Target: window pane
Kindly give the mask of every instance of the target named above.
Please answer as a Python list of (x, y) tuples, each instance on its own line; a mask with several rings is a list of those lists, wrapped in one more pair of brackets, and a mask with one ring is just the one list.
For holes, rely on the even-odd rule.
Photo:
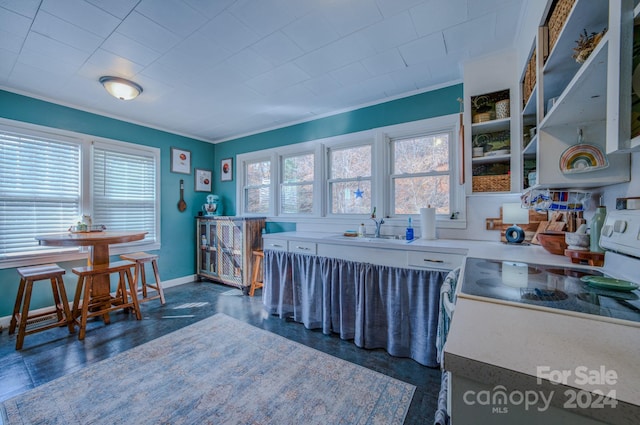
[(157, 165), (152, 152), (129, 153), (121, 152), (117, 147), (95, 146), (93, 157), (93, 223), (104, 225), (110, 230), (143, 230), (148, 232), (144, 239), (148, 241), (156, 241), (156, 173)]
[(313, 184), (305, 184), (303, 185), (283, 185), (281, 188), (281, 209), (282, 213), (290, 214), (297, 213), (311, 213), (313, 206)]
[[(365, 181), (334, 182), (330, 184), (331, 196), (332, 213), (337, 214), (364, 214), (371, 213), (371, 184), (369, 180)], [(365, 195), (357, 198), (355, 193), (359, 188)]]
[(34, 237), (39, 234), (64, 232), (80, 218), (80, 156), (81, 149), (80, 144), (42, 137), (38, 134), (18, 134), (0, 129), (0, 259), (53, 248), (39, 246)]
[(284, 158), (283, 163), (283, 183), (306, 182), (313, 182), (314, 178), (314, 154), (307, 154), (298, 156)]
[(394, 140), (393, 147), (393, 154), (394, 162), (393, 169), (393, 174), (436, 172), (449, 171), (449, 136), (447, 132), (442, 134), (432, 135), (399, 140)]
[(247, 164), (247, 173), (246, 186), (257, 186), (265, 184), (270, 184), (270, 161), (261, 161)]
[(331, 158), (330, 179), (344, 179), (360, 177), (371, 177), (372, 150), (370, 145), (363, 146), (331, 150)]
[(249, 188), (245, 190), (246, 196), (245, 204), (246, 206), (246, 212), (251, 213), (269, 213), (269, 187), (261, 187), (259, 188)]
[(395, 214), (418, 214), (420, 209), (430, 205), (436, 208), (436, 214), (449, 214), (450, 209), (449, 200), (449, 175), (442, 176), (417, 177), (399, 178), (394, 179), (394, 195)]

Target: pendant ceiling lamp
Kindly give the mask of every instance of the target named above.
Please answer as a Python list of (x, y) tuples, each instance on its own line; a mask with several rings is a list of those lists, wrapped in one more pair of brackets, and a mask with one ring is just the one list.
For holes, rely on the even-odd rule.
[(99, 80), (106, 90), (113, 96), (121, 100), (130, 100), (135, 98), (144, 91), (141, 86), (131, 81), (119, 77), (107, 76), (102, 76)]

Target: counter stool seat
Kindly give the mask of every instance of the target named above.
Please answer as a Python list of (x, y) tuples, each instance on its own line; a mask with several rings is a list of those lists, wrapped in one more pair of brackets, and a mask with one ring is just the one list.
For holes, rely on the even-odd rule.
[(249, 290), (249, 296), (253, 297), (255, 290), (264, 287), (262, 269), (264, 256), (264, 252), (261, 250), (252, 250), (253, 258), (253, 269), (251, 283)]
[[(72, 272), (79, 276), (74, 299), (72, 312), (74, 319), (81, 318), (79, 323), (80, 329), (78, 339), (83, 340), (86, 333), (87, 318), (98, 316), (103, 316), (105, 324), (109, 324), (109, 312), (121, 309), (127, 311), (131, 309), (135, 314), (137, 320), (141, 320), (141, 315), (132, 276), (131, 269), (135, 267), (136, 263), (128, 261), (118, 261), (103, 265), (87, 266), (73, 268)], [(108, 294), (104, 297), (92, 297), (92, 291), (95, 276), (108, 275), (118, 272), (119, 276), (117, 292), (115, 298)]]
[[(10, 323), (9, 334), (14, 334), (17, 325), (18, 331), (16, 343), (16, 350), (20, 350), (24, 344), (24, 336), (56, 327), (67, 326), (70, 333), (74, 333), (74, 323), (71, 313), (62, 277), (66, 271), (56, 264), (41, 265), (17, 268), (17, 272), (21, 276), (17, 295)], [(29, 312), (34, 281), (50, 280), (54, 301), (54, 307), (34, 313)], [(57, 319), (52, 323), (44, 317), (55, 315)]]
[[(120, 256), (121, 259), (135, 262), (134, 287), (136, 288), (137, 292), (142, 294), (142, 298), (139, 300), (143, 302), (159, 298), (161, 305), (165, 305), (165, 300), (158, 269), (157, 261), (158, 255), (141, 252), (137, 252), (135, 253), (125, 254)], [(155, 283), (148, 283), (146, 279), (145, 268), (145, 263), (151, 263), (155, 279)], [(158, 293), (151, 297), (148, 293), (149, 287), (150, 288)]]

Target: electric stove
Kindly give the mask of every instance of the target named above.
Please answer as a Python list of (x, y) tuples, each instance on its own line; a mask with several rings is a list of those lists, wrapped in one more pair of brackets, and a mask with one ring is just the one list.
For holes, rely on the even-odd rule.
[(606, 249), (604, 266), (600, 268), (581, 265), (562, 267), (539, 264), (472, 258), (466, 260), (463, 279), (458, 297), (469, 298), (578, 316), (636, 326), (640, 326), (640, 290), (632, 288), (640, 284), (640, 210), (616, 210), (608, 214), (602, 229), (601, 246)]

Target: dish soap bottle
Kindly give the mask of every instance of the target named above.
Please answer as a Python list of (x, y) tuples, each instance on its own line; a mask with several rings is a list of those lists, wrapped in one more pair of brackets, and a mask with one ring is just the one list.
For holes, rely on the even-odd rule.
[(406, 229), (406, 233), (405, 238), (408, 242), (409, 241), (414, 239), (414, 230), (412, 226), (412, 219), (410, 216), (408, 219), (408, 226)]
[(591, 222), (590, 235), (590, 251), (601, 253), (605, 250), (601, 248), (599, 244), (601, 233), (602, 227), (604, 223), (606, 215), (606, 206), (598, 206), (596, 212)]
[(358, 230), (358, 237), (364, 237), (366, 232), (365, 231), (365, 227), (364, 223), (361, 223)]

